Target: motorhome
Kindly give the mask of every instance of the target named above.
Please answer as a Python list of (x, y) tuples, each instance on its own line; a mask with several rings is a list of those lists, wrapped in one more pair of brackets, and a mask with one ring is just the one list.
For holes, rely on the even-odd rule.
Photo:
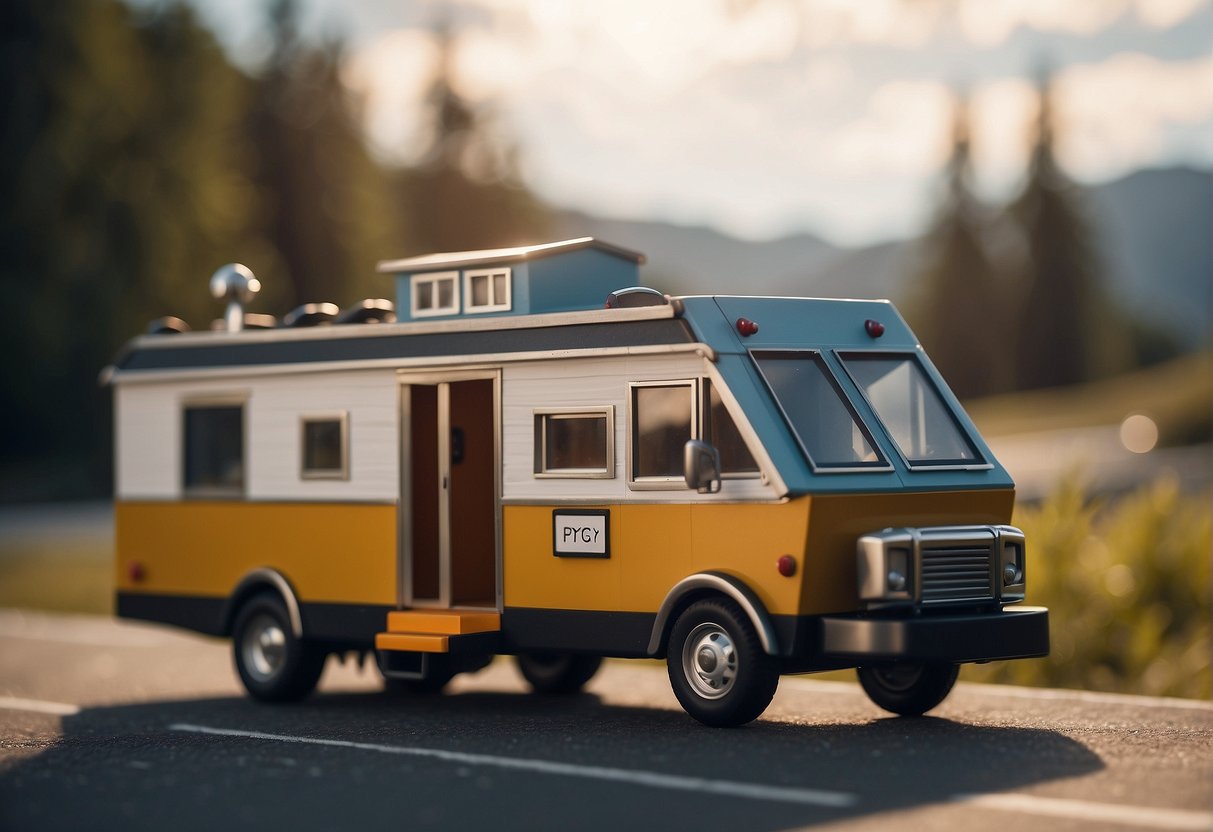
[(501, 655), (512, 655), (535, 690), (554, 693), (581, 690), (606, 657), (664, 659), (675, 695), (690, 715), (709, 725), (742, 725), (764, 712), (782, 675), (853, 667), (872, 701), (897, 714), (923, 714), (949, 694), (961, 663), (1043, 656), (1048, 652), (1047, 610), (1024, 606), (1027, 543), (1011, 522), (1014, 486), (893, 305), (886, 301), (724, 296), (671, 297), (640, 286), (641, 255), (589, 237), (542, 245), (429, 255), (380, 263), (386, 287), (394, 281), (396, 302), (367, 301), (345, 310), (315, 303), (278, 319), (245, 311), (258, 282), (243, 266), (219, 270), (210, 288), (229, 303), (224, 318), (203, 332), (164, 318), (127, 345), (108, 370), (115, 406), (116, 611), (123, 617), (163, 622), (231, 639), (236, 670), (251, 696), (286, 701), (312, 692), (331, 653), (373, 654), (384, 676), (406, 687), (434, 690)]

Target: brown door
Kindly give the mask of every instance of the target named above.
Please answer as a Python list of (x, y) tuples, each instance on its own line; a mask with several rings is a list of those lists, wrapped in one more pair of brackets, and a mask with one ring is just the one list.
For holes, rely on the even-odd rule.
[(401, 522), (401, 601), (406, 606), (497, 608), (498, 499), (497, 490), (498, 447), (496, 377), (438, 379), (419, 377), (407, 381), (402, 390), (403, 435)]

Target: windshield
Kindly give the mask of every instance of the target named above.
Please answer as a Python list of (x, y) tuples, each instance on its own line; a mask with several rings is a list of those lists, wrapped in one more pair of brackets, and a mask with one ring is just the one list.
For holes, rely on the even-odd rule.
[(907, 461), (914, 466), (971, 465), (983, 462), (972, 443), (963, 433), (937, 390), (913, 356), (853, 353), (840, 356), (846, 368), (867, 399)]
[(754, 352), (755, 361), (807, 457), (814, 468), (825, 469), (887, 468), (888, 464), (875, 449), (870, 436), (853, 413), (819, 355), (812, 352)]

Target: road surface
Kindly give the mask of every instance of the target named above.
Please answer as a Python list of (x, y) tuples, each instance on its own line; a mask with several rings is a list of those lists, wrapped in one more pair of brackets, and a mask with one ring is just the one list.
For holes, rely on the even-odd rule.
[(855, 684), (786, 677), (764, 718), (736, 731), (701, 727), (678, 709), (662, 668), (654, 663), (609, 663), (582, 697), (528, 695), (510, 663), (502, 659), (477, 676), (459, 678), (443, 697), (393, 696), (383, 693), (374, 669), (331, 663), (317, 696), (296, 706), (261, 706), (243, 697), (233, 677), (226, 644), (164, 629), (95, 618), (0, 610), (0, 829), (179, 830), (447, 829), (738, 830), (890, 830), (1204, 830), (1213, 828), (1213, 707), (1208, 703), (962, 684), (932, 716), (913, 720), (889, 717), (866, 701)]

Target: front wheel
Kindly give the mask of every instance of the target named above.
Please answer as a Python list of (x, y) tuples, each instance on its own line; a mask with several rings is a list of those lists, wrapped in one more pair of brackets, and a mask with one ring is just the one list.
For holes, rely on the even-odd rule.
[(280, 702), (301, 700), (315, 689), (323, 670), (326, 654), (293, 634), (285, 605), (278, 596), (266, 593), (254, 596), (241, 607), (233, 627), (233, 657), (238, 674), (250, 695), (259, 700)]
[(764, 650), (750, 621), (733, 601), (723, 599), (697, 601), (679, 615), (671, 632), (667, 658), (667, 669), (674, 693), (687, 713), (704, 724), (720, 727), (738, 726), (756, 719), (768, 706), (777, 688), (779, 675), (776, 663)]
[(909, 662), (879, 664), (857, 668), (857, 674), (862, 687), (873, 703), (890, 712), (904, 716), (919, 716), (940, 704), (950, 692), (958, 677), (959, 666), (951, 663), (930, 663)]
[(516, 659), (520, 672), (535, 692), (547, 694), (570, 694), (579, 692), (590, 680), (600, 668), (602, 661), (600, 656), (560, 653), (532, 653), (518, 655)]

